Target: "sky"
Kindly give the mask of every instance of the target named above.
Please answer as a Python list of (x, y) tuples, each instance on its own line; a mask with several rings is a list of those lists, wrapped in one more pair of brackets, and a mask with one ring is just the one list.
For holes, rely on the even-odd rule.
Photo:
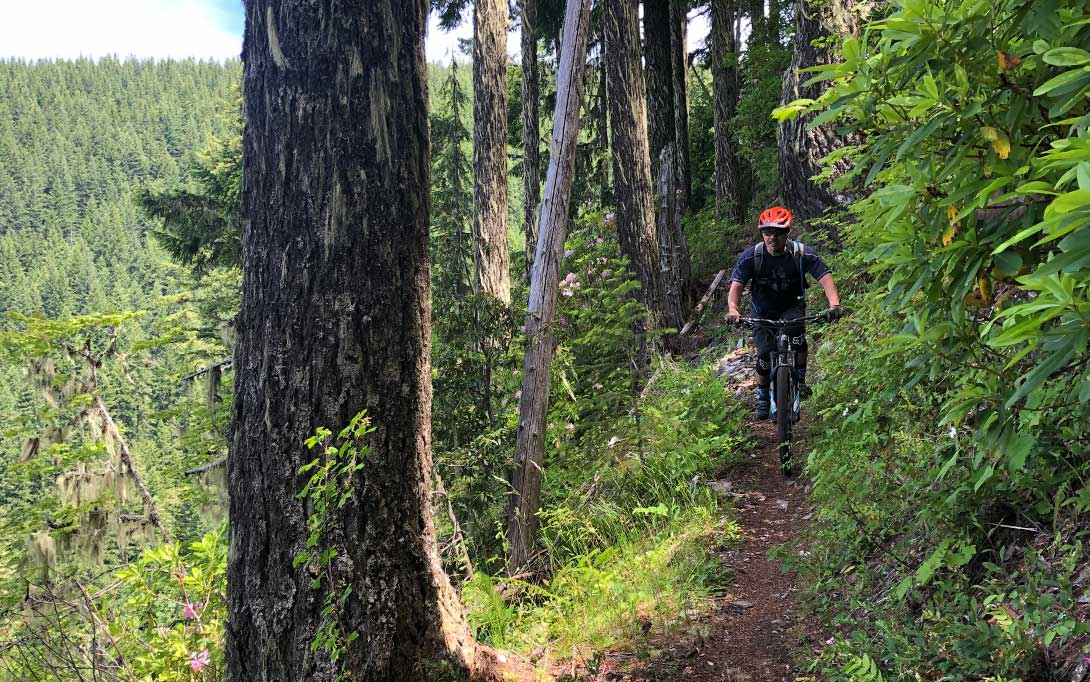
[[(208, 58), (220, 60), (239, 57), (241, 48), (244, 19), (241, 0), (1, 0), (0, 7), (0, 58), (20, 58), (28, 60), (54, 58), (99, 57), (107, 55), (165, 58)], [(451, 32), (440, 31), (433, 16), (429, 23), (426, 51), (429, 62), (448, 62), (452, 54), (460, 61), (468, 60), (468, 56), (458, 51), (458, 39), (472, 36), (471, 22), (467, 21)], [(707, 32), (707, 19), (698, 18), (690, 22), (689, 49), (700, 46)], [(519, 43), (517, 32), (509, 36), (510, 53), (517, 54)]]

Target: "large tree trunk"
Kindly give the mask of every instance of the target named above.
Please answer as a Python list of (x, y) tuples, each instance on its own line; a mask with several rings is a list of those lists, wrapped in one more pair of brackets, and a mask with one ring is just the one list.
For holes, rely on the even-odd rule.
[[(822, 169), (820, 159), (851, 141), (838, 136), (833, 125), (828, 124), (808, 129), (813, 114), (782, 122), (777, 130), (781, 189), (787, 205), (803, 223), (821, 216), (828, 210), (838, 211), (846, 207), (853, 199), (851, 193), (833, 189), (827, 180), (819, 183), (810, 179)], [(819, 3), (808, 0), (798, 0), (796, 6), (796, 27), (794, 52), (783, 82), (782, 103), (802, 98), (818, 99), (826, 84), (800, 85), (809, 77), (800, 70), (817, 65), (830, 63), (836, 58), (834, 45), (830, 45), (830, 36), (840, 37), (858, 33), (858, 17), (853, 14), (853, 8), (860, 9), (856, 4), (847, 0), (823, 0)], [(840, 161), (833, 175), (838, 175), (848, 170), (847, 161)], [(839, 246), (840, 240), (835, 228), (827, 227), (828, 235)]]
[(510, 288), (507, 204), (506, 111), (506, 46), (508, 11), (507, 0), (477, 0), (474, 4), (474, 51), (473, 58), (474, 104), (474, 235), (476, 242), (475, 258), (479, 290), (504, 304), (510, 304)]
[(659, 262), (652, 193), (643, 83), (641, 68), (637, 4), (632, 0), (605, 0), (603, 19), (606, 54), (607, 84), (618, 233), (621, 248), (641, 284), (640, 300), (647, 306), (652, 317), (652, 327), (657, 327), (662, 315), (662, 304), (658, 273)]
[[(230, 680), (334, 680), (338, 672), (328, 656), (312, 650), (328, 591), (338, 584), (354, 588), (337, 617), (339, 630), (358, 633), (338, 665), (355, 680), (418, 681), (434, 666), (483, 676), (479, 653), (437, 555), (430, 503), (430, 327), (428, 241), (430, 159), (424, 46), (427, 0), (347, 0), (339, 4), (301, 0), (248, 0), (244, 48), (246, 120), (243, 206), (243, 289), (234, 362), (236, 377), (228, 475), (230, 494), (230, 549), (228, 567), (227, 669)], [(297, 496), (307, 477), (297, 471), (317, 455), (303, 444), (319, 425), (337, 430), (364, 408), (375, 426), (364, 468), (353, 474), (353, 494), (344, 507), (332, 513), (326, 539), (341, 548), (329, 567), (332, 577), (315, 590), (308, 565), (292, 566), (307, 544), (309, 504)]]
[(691, 185), (688, 120), (687, 74), (687, 0), (672, 0), (670, 8), (670, 49), (674, 126), (674, 135), (676, 175), (680, 191), (681, 211), (687, 209), (691, 202)]
[(524, 224), (526, 264), (526, 275), (531, 277), (538, 234), (538, 211), (540, 200), (540, 151), (539, 147), (540, 133), (540, 84), (537, 54), (537, 0), (520, 0), (522, 24), (521, 38), (522, 82), (523, 177), (524, 183)]
[(716, 210), (718, 216), (736, 222), (741, 221), (745, 213), (735, 151), (736, 143), (731, 121), (736, 113), (739, 94), (738, 69), (738, 48), (735, 31), (736, 17), (736, 0), (712, 0), (711, 42), (713, 82), (715, 104), (714, 117)]
[(647, 120), (649, 151), (652, 167), (652, 177), (659, 177), (658, 165), (663, 149), (674, 141), (675, 134), (673, 80), (673, 68), (671, 60), (670, 0), (644, 0), (643, 26), (644, 46), (644, 70), (646, 86)]
[(563, 257), (577, 149), (591, 0), (568, 0), (562, 39), (552, 141), (545, 196), (540, 215), (541, 234), (533, 269), (526, 322), (527, 347), (524, 358), (524, 372), (515, 460), (511, 477), (512, 490), (507, 509), (508, 573), (514, 576), (528, 569), (535, 545), (544, 459), (544, 436), (550, 386), (552, 353), (556, 340), (552, 332), (558, 289), (558, 275)]

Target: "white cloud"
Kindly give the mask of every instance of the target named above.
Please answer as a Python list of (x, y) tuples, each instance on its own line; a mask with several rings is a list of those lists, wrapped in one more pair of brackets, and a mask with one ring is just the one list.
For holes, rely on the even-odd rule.
[(222, 24), (223, 16), (203, 0), (8, 0), (0, 12), (0, 57), (17, 57), (26, 59), (92, 57), (115, 54), (123, 58), (131, 54), (139, 57), (178, 58), (191, 57), (224, 59), (240, 56), (242, 37)]

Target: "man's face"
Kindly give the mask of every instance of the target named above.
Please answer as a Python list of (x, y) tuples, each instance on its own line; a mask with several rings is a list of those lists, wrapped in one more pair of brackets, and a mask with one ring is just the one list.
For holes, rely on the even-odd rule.
[(766, 249), (771, 255), (778, 256), (785, 253), (788, 234), (789, 230), (784, 228), (762, 228), (761, 233)]

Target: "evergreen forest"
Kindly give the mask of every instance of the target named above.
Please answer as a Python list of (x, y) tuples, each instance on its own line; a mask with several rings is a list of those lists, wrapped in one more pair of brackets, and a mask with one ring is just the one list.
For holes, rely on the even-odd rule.
[[(0, 60), (0, 681), (162, 682), (511, 680), (1090, 681), (1090, 6), (1083, 0), (411, 0), (328, 2), (248, 0), (241, 60)], [(772, 421), (759, 414), (761, 363), (751, 337), (766, 270), (785, 260), (801, 285), (791, 304), (812, 313), (807, 354), (772, 353)], [(474, 35), (455, 60), (427, 63), (423, 46), (429, 16), (445, 30), (470, 22)], [(788, 258), (770, 248), (758, 225), (773, 205), (792, 213)], [(706, 23), (707, 39), (690, 42), (686, 32)]]

